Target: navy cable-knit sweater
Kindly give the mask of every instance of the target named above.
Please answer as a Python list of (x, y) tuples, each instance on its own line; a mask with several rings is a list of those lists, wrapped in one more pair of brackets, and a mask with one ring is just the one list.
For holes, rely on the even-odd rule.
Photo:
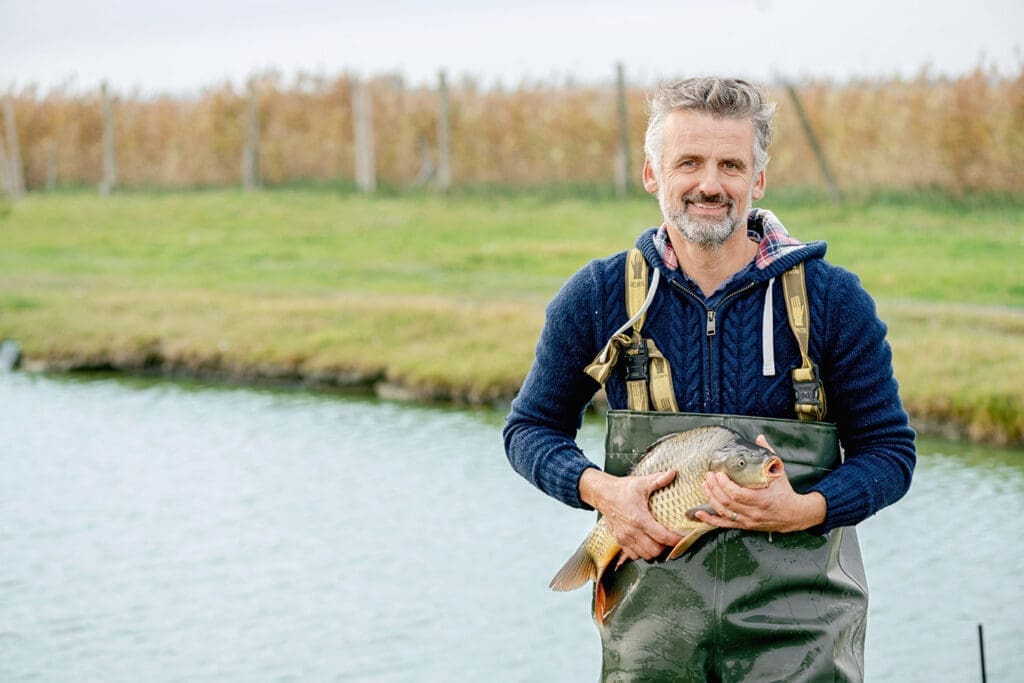
[[(827, 421), (835, 423), (846, 461), (812, 487), (827, 500), (827, 517), (822, 531), (856, 524), (902, 497), (908, 491), (916, 459), (913, 434), (898, 394), (885, 327), (857, 276), (824, 260), (826, 245), (820, 241), (788, 249), (763, 268), (749, 268), (710, 301), (716, 309), (715, 335), (707, 335), (708, 309), (703, 298), (678, 270), (668, 271), (658, 252), (650, 229), (636, 241), (650, 265), (662, 271), (658, 291), (647, 314), (643, 335), (652, 338), (670, 363), (680, 411), (796, 419), (790, 371), (800, 365), (799, 350), (790, 330), (779, 279), (774, 283), (772, 316), (776, 373), (772, 376), (762, 375), (762, 321), (767, 283), (802, 260), (805, 264), (811, 323), (810, 355), (818, 365), (827, 395)], [(590, 509), (579, 497), (578, 482), (585, 468), (596, 467), (574, 442), (585, 410), (600, 386), (582, 371), (626, 320), (624, 253), (592, 261), (571, 277), (548, 306), (533, 365), (513, 405), (504, 430), (505, 449), (513, 469), (544, 492), (572, 506)], [(604, 386), (610, 408), (627, 408), (625, 384), (620, 366)]]

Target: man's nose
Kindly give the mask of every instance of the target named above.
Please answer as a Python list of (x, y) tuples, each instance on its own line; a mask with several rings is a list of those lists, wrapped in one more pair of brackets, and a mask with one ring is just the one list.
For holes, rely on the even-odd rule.
[(719, 177), (719, 172), (716, 166), (712, 165), (708, 165), (705, 169), (700, 180), (699, 189), (706, 195), (718, 195), (723, 193), (723, 189)]

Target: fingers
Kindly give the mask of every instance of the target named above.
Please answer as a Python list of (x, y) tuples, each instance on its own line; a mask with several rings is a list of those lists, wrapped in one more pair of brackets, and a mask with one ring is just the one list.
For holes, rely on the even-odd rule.
[(637, 499), (638, 503), (630, 517), (631, 527), (625, 535), (627, 543), (622, 543), (623, 547), (629, 548), (635, 554), (646, 559), (650, 559), (661, 554), (667, 546), (674, 546), (681, 540), (680, 536), (663, 525), (651, 514), (648, 501), (652, 493), (671, 483), (676, 475), (675, 469), (638, 478), (642, 493)]
[(683, 538), (661, 524), (647, 511), (644, 516), (631, 525), (623, 525), (623, 531), (620, 543), (624, 550), (632, 556), (630, 559), (651, 559), (659, 556), (665, 551), (666, 547), (673, 547)]
[(724, 511), (715, 506), (716, 501), (723, 506), (730, 509), (733, 504), (750, 504), (755, 495), (755, 490), (743, 487), (735, 483), (726, 474), (710, 472), (705, 476), (704, 488), (709, 497), (709, 501), (720, 515)]
[[(795, 526), (793, 517), (802, 497), (794, 492), (787, 478), (783, 476), (772, 480), (767, 487), (754, 489), (741, 487), (722, 473), (709, 473), (704, 483), (704, 488), (708, 502), (717, 515), (699, 511), (696, 515), (699, 520), (717, 527), (764, 531), (790, 531), (814, 525)], [(823, 518), (822, 506), (818, 504), (813, 519)], [(800, 519), (799, 523), (804, 524), (806, 520)]]
[(722, 528), (738, 528), (749, 529), (754, 528), (755, 518), (758, 512), (759, 491), (740, 486), (721, 473), (708, 472), (703, 487), (709, 504), (715, 512), (714, 515), (701, 511), (695, 515), (701, 521)]
[(635, 558), (631, 557), (631, 553), (626, 552), (624, 548), (623, 551), (619, 553), (618, 559), (614, 568), (615, 571), (619, 570), (623, 565)]
[(624, 477), (610, 480), (600, 507), (609, 530), (622, 548), (620, 563), (639, 558), (650, 559), (660, 556), (667, 547), (674, 547), (682, 537), (668, 529), (656, 520), (650, 511), (649, 500), (651, 494), (672, 482), (676, 475), (675, 469), (639, 477)]
[(681, 536), (670, 530), (656, 520), (645, 504), (642, 508), (634, 508), (629, 516), (620, 517), (612, 527), (613, 534), (629, 557), (626, 559), (652, 559), (661, 555), (667, 547), (673, 547), (681, 540)]
[(775, 454), (776, 452), (772, 446), (768, 442), (764, 434), (759, 434), (755, 441), (755, 444), (764, 448)]
[(670, 484), (676, 478), (676, 470), (672, 469), (666, 471), (649, 475), (647, 477), (650, 481), (651, 486), (649, 492), (651, 493)]
[(646, 535), (660, 546), (658, 554), (663, 551), (664, 547), (673, 547), (682, 540), (681, 536), (659, 523), (652, 515), (642, 527)]
[(657, 542), (648, 536), (639, 536), (630, 538), (628, 545), (623, 545), (623, 562), (634, 559), (652, 559), (658, 557), (664, 552), (665, 546)]
[[(658, 522), (650, 512), (649, 505), (645, 507), (645, 513), (639, 520), (642, 531), (662, 547), (658, 551), (658, 555), (662, 552), (665, 546), (672, 547), (681, 541), (682, 537)], [(651, 475), (650, 488), (646, 496), (649, 499), (651, 493), (668, 485), (675, 479), (677, 472), (674, 469)]]
[(696, 518), (705, 523), (718, 527), (734, 527), (735, 523), (732, 517), (734, 511), (730, 506), (734, 504), (732, 498), (714, 473), (708, 472), (703, 485), (708, 504), (713, 509), (714, 514), (701, 510), (695, 514)]

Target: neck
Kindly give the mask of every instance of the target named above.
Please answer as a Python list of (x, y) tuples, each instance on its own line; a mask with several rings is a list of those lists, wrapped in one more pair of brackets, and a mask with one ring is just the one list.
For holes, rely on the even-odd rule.
[(745, 229), (739, 229), (721, 245), (716, 247), (706, 247), (687, 241), (670, 223), (668, 232), (670, 240), (680, 266), (690, 278), (694, 280), (706, 296), (710, 296), (721, 284), (748, 264), (757, 253), (757, 244), (748, 238)]

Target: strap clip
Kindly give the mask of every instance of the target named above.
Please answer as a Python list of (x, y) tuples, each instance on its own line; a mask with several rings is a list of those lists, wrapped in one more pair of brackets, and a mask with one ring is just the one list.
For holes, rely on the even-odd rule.
[(795, 409), (800, 419), (809, 420), (822, 420), (826, 412), (823, 383), (819, 378), (817, 365), (812, 363), (810, 368), (797, 368), (792, 371), (792, 382), (795, 394)]
[(646, 381), (648, 378), (648, 369), (649, 357), (647, 345), (645, 340), (641, 339), (636, 335), (632, 343), (625, 348), (626, 381)]

